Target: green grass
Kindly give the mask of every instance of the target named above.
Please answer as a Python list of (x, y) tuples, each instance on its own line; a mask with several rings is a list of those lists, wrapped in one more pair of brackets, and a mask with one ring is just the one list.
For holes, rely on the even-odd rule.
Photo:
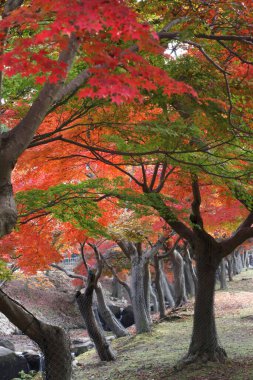
[[(186, 352), (189, 344), (192, 326), (192, 307), (190, 306), (188, 312), (182, 311), (182, 319), (155, 324), (151, 333), (118, 339), (114, 341), (112, 345), (117, 354), (117, 361), (110, 363), (101, 363), (93, 349), (78, 358), (80, 366), (75, 370), (74, 379), (79, 380), (166, 380), (170, 379), (177, 380), (253, 380), (253, 321), (249, 316), (253, 315), (253, 270), (238, 275), (233, 283), (229, 285), (228, 291), (217, 291), (218, 310), (216, 322), (221, 345), (226, 349), (229, 359), (225, 364), (209, 363), (202, 365), (191, 365), (179, 372), (174, 372), (173, 367)], [(232, 301), (236, 291), (236, 298), (232, 308), (227, 309), (222, 307), (229, 296)], [(249, 305), (246, 298), (247, 294), (250, 300)], [(241, 296), (242, 301), (238, 302)]]

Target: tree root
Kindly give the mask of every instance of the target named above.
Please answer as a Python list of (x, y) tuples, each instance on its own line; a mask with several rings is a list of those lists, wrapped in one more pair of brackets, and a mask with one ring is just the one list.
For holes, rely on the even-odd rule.
[(210, 350), (200, 350), (196, 352), (192, 353), (190, 352), (177, 363), (174, 367), (175, 371), (179, 371), (183, 369), (187, 366), (194, 363), (199, 364), (201, 364), (209, 362), (216, 362), (223, 363), (227, 360), (227, 355), (225, 351), (222, 347), (218, 346), (214, 349)]

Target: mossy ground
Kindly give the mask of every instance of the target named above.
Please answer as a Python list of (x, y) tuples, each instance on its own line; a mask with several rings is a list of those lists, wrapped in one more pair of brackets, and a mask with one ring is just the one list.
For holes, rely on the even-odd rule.
[(187, 380), (253, 380), (253, 269), (244, 272), (235, 278), (234, 282), (229, 284), (228, 291), (216, 291), (217, 327), (221, 345), (226, 349), (229, 359), (225, 364), (216, 363), (198, 364), (191, 365), (179, 372), (174, 372), (173, 367), (176, 363), (187, 351), (191, 335), (192, 321), (192, 303), (187, 309), (180, 312), (181, 318), (170, 320), (155, 324), (151, 333), (118, 339), (113, 342), (113, 347), (117, 352), (117, 360), (112, 363), (101, 363), (93, 350), (78, 357), (79, 365), (75, 371), (74, 380)]

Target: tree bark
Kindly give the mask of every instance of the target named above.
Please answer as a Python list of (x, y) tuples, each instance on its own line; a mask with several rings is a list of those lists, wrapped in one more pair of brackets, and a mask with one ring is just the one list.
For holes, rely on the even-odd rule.
[[(227, 355), (223, 348), (219, 346), (215, 322), (214, 309), (215, 277), (217, 265), (210, 264), (207, 258), (201, 255), (197, 260), (197, 266), (198, 286), (195, 303), (194, 314), (193, 332), (189, 349), (187, 356), (184, 358), (184, 362), (189, 363), (199, 360), (204, 361), (216, 361), (223, 362)], [(211, 252), (211, 256), (215, 256), (218, 252)]]
[(84, 294), (80, 292), (76, 292), (76, 298), (79, 309), (84, 319), (87, 330), (90, 337), (93, 341), (95, 345), (95, 347), (100, 359), (103, 361), (110, 361), (115, 360), (116, 357), (105, 337), (103, 331), (99, 328), (95, 318), (94, 313), (92, 308), (93, 298), (94, 289), (96, 285), (95, 282), (95, 275), (91, 270), (88, 275), (88, 279), (86, 288)]
[(193, 280), (189, 263), (185, 260), (184, 263), (184, 272), (185, 278), (186, 290), (187, 294), (189, 297), (193, 297), (195, 294), (195, 284)]
[(226, 272), (226, 262), (225, 258), (223, 258), (220, 264), (220, 269), (219, 267), (220, 271), (219, 273), (220, 281), (220, 289), (223, 290), (227, 289), (227, 285)]
[(72, 366), (72, 361), (70, 349), (70, 343), (69, 338), (63, 329), (59, 327), (50, 325), (43, 322), (38, 319), (21, 305), (16, 301), (11, 298), (0, 289), (0, 312), (2, 313), (16, 326), (26, 335), (31, 339), (38, 344), (45, 358), (45, 364), (46, 380), (71, 380)]
[(146, 310), (147, 315), (150, 325), (152, 322), (152, 320), (150, 310), (150, 287), (151, 283), (150, 274), (149, 263), (149, 259), (144, 265), (144, 276), (143, 280), (144, 288), (144, 295)]
[(170, 288), (168, 284), (166, 276), (162, 267), (162, 264), (161, 266), (160, 273), (161, 281), (161, 285), (163, 290), (164, 296), (164, 298), (170, 308), (174, 307), (175, 305), (174, 299), (171, 292)]
[(105, 301), (102, 287), (100, 283), (98, 283), (95, 289), (96, 295), (97, 295), (98, 309), (99, 313), (105, 322), (106, 324), (115, 335), (117, 337), (129, 336), (129, 332), (124, 328), (111, 311), (109, 307), (107, 306)]
[(175, 285), (175, 307), (180, 307), (185, 304), (188, 300), (187, 300), (185, 284), (184, 267), (184, 262), (182, 257), (180, 253), (176, 250), (175, 250), (171, 253), (170, 258), (173, 264), (174, 281)]
[(245, 268), (247, 268), (248, 270), (249, 264), (249, 255), (247, 249), (244, 253), (244, 262)]
[[(13, 191), (11, 183), (11, 176), (12, 170), (15, 166), (15, 162), (6, 162), (3, 152), (0, 151), (0, 163), (1, 161), (0, 170), (0, 237), (5, 236), (3, 235), (9, 234), (15, 225), (17, 220), (17, 212), (16, 205), (14, 200)], [(1, 139), (0, 144), (1, 146)]]
[(119, 283), (116, 277), (114, 276), (113, 275), (112, 286), (112, 297), (117, 298), (122, 298), (122, 285), (120, 284)]
[(190, 254), (189, 250), (186, 246), (185, 249), (185, 257), (184, 255), (185, 260), (188, 264), (190, 269), (191, 274), (194, 284), (194, 293), (196, 293), (197, 288), (197, 284), (198, 282), (195, 270), (193, 266), (192, 258)]
[(233, 281), (233, 266), (232, 264), (233, 258), (230, 254), (226, 259), (227, 260), (228, 268), (228, 277), (229, 281)]
[(147, 314), (146, 309), (145, 299), (144, 292), (144, 264), (143, 260), (141, 256), (137, 254), (131, 256), (131, 285), (132, 303), (136, 330), (137, 334), (151, 331), (150, 330), (150, 325)]
[(165, 306), (163, 289), (161, 283), (161, 266), (160, 261), (157, 255), (154, 256), (155, 272), (155, 281), (156, 289), (158, 297), (158, 301), (160, 317), (161, 319), (165, 317), (166, 315), (166, 310)]
[(159, 309), (158, 308), (158, 302), (157, 297), (153, 288), (151, 284), (150, 285), (150, 295), (151, 301), (153, 305), (153, 312), (156, 313), (157, 313)]
[(240, 256), (240, 254), (238, 250), (233, 253), (233, 275), (237, 275), (241, 273), (242, 267)]

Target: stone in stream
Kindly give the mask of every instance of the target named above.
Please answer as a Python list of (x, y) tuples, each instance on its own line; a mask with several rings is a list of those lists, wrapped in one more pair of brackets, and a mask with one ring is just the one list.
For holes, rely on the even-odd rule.
[(0, 376), (1, 380), (10, 380), (16, 377), (18, 377), (19, 373), (22, 369), (25, 373), (29, 373), (29, 368), (28, 364), (26, 360), (23, 356), (17, 355), (16, 353), (9, 349), (4, 347), (0, 347)]
[(15, 347), (13, 343), (8, 340), (4, 339), (0, 339), (0, 347), (4, 347), (7, 348), (12, 351), (15, 351)]
[(75, 354), (75, 356), (78, 356), (86, 352), (94, 347), (94, 345), (89, 339), (89, 341), (82, 343), (72, 344), (71, 348), (71, 352)]
[(30, 350), (22, 353), (22, 355), (26, 360), (28, 364), (30, 372), (32, 370), (37, 372), (45, 370), (44, 369), (44, 357), (40, 354), (37, 352)]

